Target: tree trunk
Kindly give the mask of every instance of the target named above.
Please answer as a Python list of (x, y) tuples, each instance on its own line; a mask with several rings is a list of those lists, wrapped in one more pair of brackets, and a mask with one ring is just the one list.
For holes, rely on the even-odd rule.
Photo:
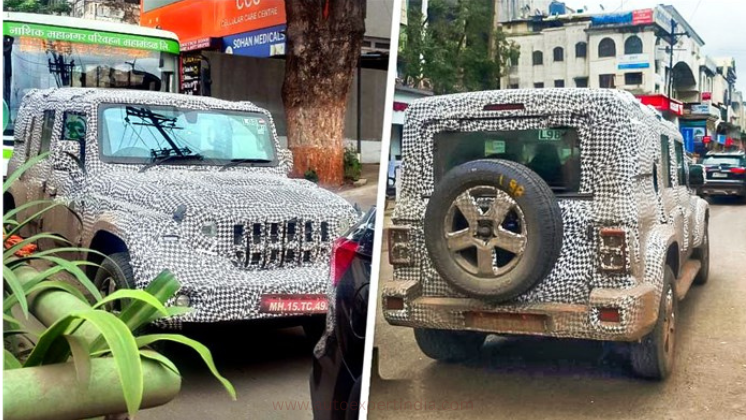
[(287, 43), (285, 77), (282, 90), (282, 95), (286, 113), (288, 144), (294, 155), (294, 173), (301, 176), (308, 170), (315, 170), (321, 184), (328, 185), (340, 185), (343, 181), (343, 141), (346, 106), (355, 68), (358, 64), (363, 36), (365, 31), (365, 0), (286, 0), (287, 30)]

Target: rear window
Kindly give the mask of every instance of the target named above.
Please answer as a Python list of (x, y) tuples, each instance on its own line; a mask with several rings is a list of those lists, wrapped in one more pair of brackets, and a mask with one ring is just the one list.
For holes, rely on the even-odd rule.
[(556, 193), (577, 193), (580, 185), (580, 153), (577, 129), (567, 127), (553, 127), (555, 128), (510, 131), (454, 132), (441, 132), (434, 135), (435, 152), (434, 157), (435, 177), (437, 182), (451, 169), (461, 164), (478, 159), (503, 159), (513, 161), (524, 165), (536, 172), (552, 189)]
[(736, 156), (708, 156), (703, 160), (703, 164), (708, 165), (722, 165), (722, 164), (734, 166), (739, 166), (743, 164), (742, 159)]

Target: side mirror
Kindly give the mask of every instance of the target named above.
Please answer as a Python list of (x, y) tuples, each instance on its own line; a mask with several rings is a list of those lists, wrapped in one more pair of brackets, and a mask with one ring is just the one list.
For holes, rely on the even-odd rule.
[(54, 170), (70, 172), (75, 171), (80, 171), (85, 173), (85, 168), (81, 158), (81, 145), (79, 141), (65, 140), (60, 140), (55, 148), (53, 155), (53, 166)]
[(689, 184), (690, 188), (696, 190), (704, 186), (705, 180), (704, 171), (704, 166), (700, 164), (694, 164), (689, 166)]
[(288, 149), (279, 149), (277, 150), (279, 165), (285, 169), (286, 174), (291, 174), (294, 165), (293, 162), (293, 156), (292, 152)]

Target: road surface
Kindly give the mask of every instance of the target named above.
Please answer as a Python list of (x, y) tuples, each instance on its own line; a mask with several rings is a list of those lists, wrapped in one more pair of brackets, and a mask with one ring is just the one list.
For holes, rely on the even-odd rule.
[[(485, 346), (479, 359), (459, 365), (437, 363), (423, 355), (417, 347), (411, 329), (388, 326), (379, 311), (374, 340), (379, 352), (379, 377), (372, 376), (369, 419), (532, 419), (573, 419), (746, 419), (746, 205), (723, 199), (712, 203), (710, 223), (711, 249), (710, 280), (705, 286), (694, 286), (680, 306), (675, 373), (663, 384), (633, 378), (624, 358), (613, 354), (606, 357), (600, 343), (587, 341), (548, 339), (491, 339)], [(381, 271), (384, 278), (391, 275), (391, 267), (385, 263)]]

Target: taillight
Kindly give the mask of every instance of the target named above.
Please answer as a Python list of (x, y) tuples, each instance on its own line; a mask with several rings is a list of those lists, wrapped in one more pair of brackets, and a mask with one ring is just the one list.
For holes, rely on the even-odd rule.
[(746, 168), (739, 167), (735, 167), (730, 169), (730, 172), (736, 174), (742, 174), (746, 173)]
[(388, 241), (389, 263), (392, 265), (410, 265), (411, 263), (409, 229), (408, 227), (390, 227), (388, 230)]
[(600, 231), (601, 244), (600, 245), (600, 262), (602, 271), (617, 272), (622, 272), (626, 270), (627, 264), (626, 233), (623, 229), (615, 228), (602, 228)]
[(331, 273), (332, 285), (336, 287), (344, 274), (350, 266), (359, 248), (359, 244), (344, 237), (340, 237), (334, 241), (332, 250), (331, 261)]

